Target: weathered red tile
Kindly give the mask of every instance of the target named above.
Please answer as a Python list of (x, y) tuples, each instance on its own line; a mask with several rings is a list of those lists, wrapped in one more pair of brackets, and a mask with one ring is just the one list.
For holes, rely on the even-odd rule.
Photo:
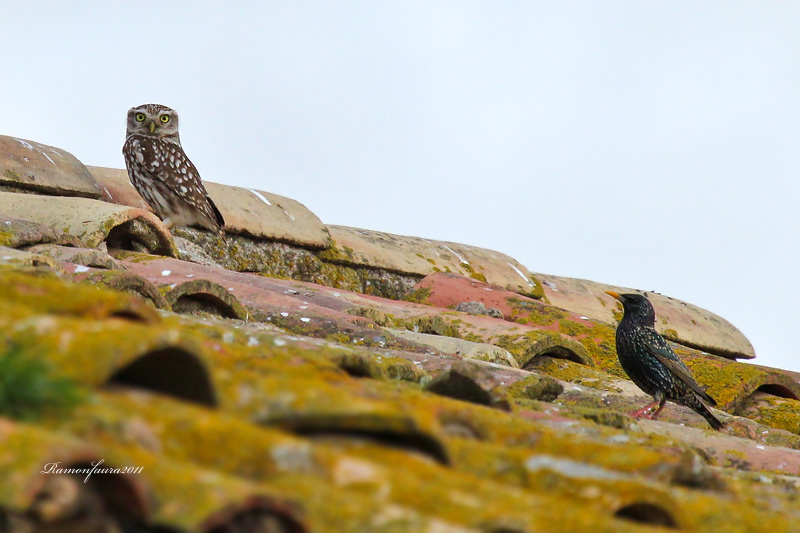
[(97, 182), (100, 188), (102, 193), (99, 199), (106, 202), (147, 210), (153, 212), (152, 208), (144, 201), (130, 182), (126, 169), (120, 169), (101, 167), (87, 166), (87, 168)]
[(389, 332), (367, 328), (366, 320), (345, 312), (354, 305), (346, 301), (337, 301), (348, 293), (315, 284), (269, 278), (251, 273), (240, 273), (169, 258), (148, 257), (123, 253), (116, 256), (130, 272), (140, 275), (156, 284), (178, 285), (194, 279), (206, 279), (231, 292), (249, 311), (252, 319), (268, 322), (296, 332), (319, 337), (331, 336), (350, 342), (372, 346), (390, 346), (417, 351), (425, 349), (412, 342), (393, 337)]
[(45, 194), (68, 196), (80, 196), (90, 198), (99, 198), (101, 194), (100, 188), (85, 166), (71, 154), (62, 149), (44, 145), (36, 142), (0, 135), (0, 184), (12, 189), (30, 190)]

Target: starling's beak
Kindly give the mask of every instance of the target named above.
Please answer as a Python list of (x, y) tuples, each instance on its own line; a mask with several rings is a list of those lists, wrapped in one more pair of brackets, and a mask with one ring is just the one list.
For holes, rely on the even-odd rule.
[(617, 293), (612, 291), (605, 291), (606, 293), (607, 294), (613, 297), (621, 302), (623, 301), (622, 297)]
[(156, 127), (156, 125), (154, 121), (150, 121), (149, 124), (149, 128), (151, 132), (152, 133)]

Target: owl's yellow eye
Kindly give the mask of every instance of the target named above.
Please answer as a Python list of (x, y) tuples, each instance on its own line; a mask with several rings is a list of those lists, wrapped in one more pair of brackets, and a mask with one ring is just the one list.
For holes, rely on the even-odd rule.
[(163, 115), (161, 115), (160, 118), (161, 122), (165, 124), (169, 122), (170, 120), (170, 116), (165, 114)]
[(143, 122), (145, 119), (146, 118), (144, 114), (142, 113), (137, 113), (135, 117), (136, 121), (139, 122)]

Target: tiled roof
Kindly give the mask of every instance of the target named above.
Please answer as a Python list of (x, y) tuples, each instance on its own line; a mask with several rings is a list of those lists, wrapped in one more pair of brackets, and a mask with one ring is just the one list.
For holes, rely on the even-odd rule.
[[(622, 310), (604, 291), (622, 289), (600, 283), (539, 274), (502, 253), (466, 245), (325, 224), (301, 203), (265, 192), (209, 183), (208, 191), (228, 222), (226, 238), (186, 228), (169, 232), (137, 195), (122, 170), (86, 166), (63, 150), (0, 135), (0, 388), (0, 531), (278, 531), (385, 532), (660, 531), (800, 531), (800, 375), (735, 361), (755, 357), (749, 341), (723, 318), (685, 302), (651, 293), (659, 328), (719, 406), (715, 413), (727, 426), (718, 433), (690, 409), (669, 403), (659, 421), (630, 419), (626, 414), (649, 401), (625, 376), (616, 358), (613, 330)], [(107, 468), (135, 467), (142, 471), (92, 474), (40, 473), (48, 467), (84, 469), (101, 460)]]

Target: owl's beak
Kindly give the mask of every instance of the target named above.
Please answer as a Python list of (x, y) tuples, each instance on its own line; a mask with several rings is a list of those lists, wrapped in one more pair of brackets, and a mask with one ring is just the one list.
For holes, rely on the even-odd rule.
[(156, 125), (154, 121), (150, 121), (149, 126), (149, 128), (151, 132), (152, 133), (156, 127)]

